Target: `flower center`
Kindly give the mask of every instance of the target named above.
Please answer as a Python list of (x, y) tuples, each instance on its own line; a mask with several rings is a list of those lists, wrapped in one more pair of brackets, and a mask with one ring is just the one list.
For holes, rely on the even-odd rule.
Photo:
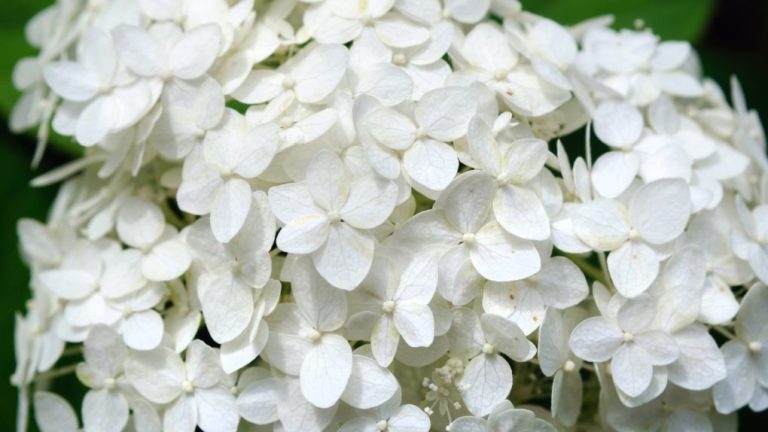
[(462, 242), (468, 245), (473, 245), (476, 241), (476, 235), (473, 233), (465, 233), (462, 238)]
[(321, 333), (314, 329), (310, 329), (307, 333), (306, 337), (313, 343), (319, 341), (321, 337)]
[(570, 360), (568, 360), (564, 363), (563, 368), (563, 370), (566, 372), (573, 372), (576, 368), (576, 366), (574, 362)]
[(331, 211), (333, 212), (329, 212), (328, 215), (329, 219), (334, 223), (342, 221), (341, 220), (341, 216), (339, 212), (337, 211)]
[(389, 301), (385, 301), (382, 305), (382, 309), (385, 313), (389, 313), (388, 314), (393, 312), (395, 307), (395, 302), (391, 300), (387, 300)]
[(192, 383), (188, 380), (184, 380), (184, 381), (182, 384), (182, 388), (183, 392), (188, 394), (193, 392), (194, 391), (194, 387)]
[(626, 343), (634, 341), (634, 336), (632, 333), (626, 332), (623, 335), (623, 341)]
[(282, 85), (284, 89), (289, 90), (293, 89), (295, 85), (296, 84), (294, 79), (288, 76), (283, 79)]
[(489, 355), (495, 353), (495, 348), (492, 344), (486, 343), (485, 343), (482, 348), (482, 352), (487, 355)]
[(405, 65), (407, 63), (407, 59), (405, 55), (401, 53), (398, 53), (394, 55), (392, 60), (394, 64), (401, 66)]
[(116, 384), (116, 380), (112, 377), (109, 377), (105, 379), (103, 384), (104, 386), (107, 390), (111, 390), (115, 388)]
[(388, 424), (387, 420), (380, 420), (376, 425), (379, 431), (383, 432), (388, 430)]
[(748, 344), (748, 346), (749, 350), (753, 353), (757, 353), (761, 351), (762, 349), (762, 343), (758, 341), (753, 341)]

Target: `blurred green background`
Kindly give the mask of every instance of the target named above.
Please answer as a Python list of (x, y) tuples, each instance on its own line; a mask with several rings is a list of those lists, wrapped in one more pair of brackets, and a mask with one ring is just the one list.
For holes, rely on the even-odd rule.
[[(764, 0), (522, 0), (525, 8), (570, 25), (597, 15), (614, 14), (617, 26), (630, 28), (638, 17), (663, 38), (690, 40), (698, 49), (705, 72), (727, 89), (729, 77), (734, 74), (740, 78), (750, 106), (763, 113), (768, 113), (768, 88), (765, 84), (768, 74), (768, 3)], [(14, 312), (22, 310), (28, 295), (28, 272), (19, 258), (15, 226), (18, 219), (24, 217), (44, 219), (56, 188), (33, 189), (29, 185), (31, 178), (71, 159), (78, 152), (76, 147), (64, 141), (57, 143), (48, 151), (40, 168), (36, 171), (29, 169), (35, 143), (31, 136), (15, 136), (7, 130), (8, 114), (18, 96), (10, 81), (13, 66), (18, 58), (35, 53), (25, 42), (23, 34), (24, 25), (34, 13), (48, 5), (53, 0), (4, 0), (0, 20), (0, 135), (0, 235), (0, 270), (3, 280), (3, 299), (0, 303), (0, 377), (0, 431), (12, 431), (15, 427), (16, 391), (8, 382), (14, 368), (13, 333)], [(768, 416), (741, 412), (742, 430), (757, 430), (768, 422)]]

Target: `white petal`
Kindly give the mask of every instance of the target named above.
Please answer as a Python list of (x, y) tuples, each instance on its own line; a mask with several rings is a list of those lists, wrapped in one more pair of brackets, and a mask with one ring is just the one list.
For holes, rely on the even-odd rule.
[(578, 372), (566, 372), (562, 370), (558, 370), (553, 381), (552, 398), (552, 415), (566, 426), (575, 424), (581, 412), (582, 396), (582, 379)]
[(84, 271), (60, 269), (62, 270), (48, 270), (43, 272), (39, 275), (40, 279), (40, 284), (48, 290), (54, 295), (61, 298), (70, 300), (83, 298), (92, 292), (97, 286), (97, 281), (92, 274)]
[(241, 179), (231, 179), (225, 183), (216, 195), (211, 212), (211, 228), (217, 240), (223, 243), (229, 242), (241, 229), (246, 219), (251, 206), (252, 192), (249, 184)]
[(688, 221), (691, 210), (691, 202), (689, 188), (684, 181), (676, 179), (654, 181), (641, 187), (633, 196), (629, 207), (632, 223), (642, 237), (649, 242), (655, 244), (662, 244), (675, 239), (682, 233)]
[(327, 241), (330, 229), (330, 222), (327, 216), (323, 214), (308, 214), (294, 219), (281, 229), (277, 237), (277, 245), (279, 249), (289, 253), (304, 254), (311, 253), (317, 250)]
[(404, 19), (402, 15), (395, 13), (389, 13), (380, 18), (375, 21), (374, 26), (377, 36), (381, 41), (389, 46), (397, 48), (403, 48), (410, 47), (424, 43), (430, 38), (431, 34), (429, 30), (409, 20)]
[(255, 382), (251, 383), (238, 395), (237, 400), (238, 412), (248, 422), (261, 425), (265, 425), (277, 421), (277, 405), (278, 401), (277, 394), (277, 383), (275, 378), (268, 376)]
[(543, 204), (537, 194), (529, 189), (512, 185), (508, 185), (499, 189), (493, 204), (494, 213), (499, 223), (508, 232), (519, 237), (531, 240), (544, 240), (550, 237), (550, 230), (549, 219)]
[(342, 45), (327, 44), (329, 45), (317, 45), (310, 48), (310, 52), (302, 58), (300, 64), (290, 73), (296, 84), (295, 89), (298, 100), (304, 103), (319, 103), (335, 89), (346, 72), (349, 54), (347, 49)]
[(754, 370), (751, 364), (747, 347), (741, 341), (728, 341), (721, 349), (724, 358), (727, 371), (727, 377), (723, 380), (718, 382), (713, 388), (713, 395), (715, 406), (718, 412), (725, 414), (729, 414), (737, 410), (747, 404), (751, 398), (755, 388), (756, 383)]
[(685, 72), (677, 71), (675, 72), (654, 73), (652, 77), (660, 88), (671, 95), (688, 98), (701, 96), (704, 92), (704, 88), (696, 78)]
[(413, 144), (417, 137), (415, 125), (411, 119), (405, 115), (393, 109), (386, 108), (377, 110), (369, 114), (365, 119), (365, 125), (369, 127), (369, 132), (379, 143), (388, 148), (396, 150), (403, 150), (407, 149)]
[(485, 432), (488, 430), (486, 426), (487, 422), (484, 418), (469, 416), (464, 416), (456, 419), (451, 425), (451, 430), (454, 432)]
[(336, 406), (328, 409), (321, 409), (316, 407), (311, 404), (303, 397), (300, 387), (299, 380), (289, 377), (287, 377), (282, 380), (279, 390), (278, 396), (281, 403), (278, 406), (278, 413), (280, 421), (286, 431), (323, 431), (334, 418), (336, 411)]
[(477, 116), (472, 119), (469, 125), (467, 136), (467, 143), (473, 159), (479, 164), (478, 168), (488, 171), (492, 176), (500, 175), (502, 158), (494, 135), (491, 129), (481, 117)]
[(203, 430), (213, 432), (231, 432), (236, 430), (239, 422), (239, 416), (235, 400), (229, 388), (218, 386), (213, 388), (199, 389), (195, 392), (195, 400), (198, 412), (198, 425)]
[(456, 174), (459, 166), (458, 158), (454, 149), (447, 144), (429, 139), (423, 139), (417, 141), (403, 156), (403, 167), (409, 177), (419, 184), (431, 190), (440, 191), (447, 187)]
[(512, 370), (508, 363), (501, 356), (480, 354), (468, 363), (458, 384), (464, 402), (471, 413), (477, 416), (484, 416), (490, 413), (496, 405), (506, 399), (512, 387)]
[(64, 398), (52, 393), (41, 391), (37, 391), (34, 395), (34, 413), (37, 426), (44, 432), (74, 432), (78, 431), (78, 421), (75, 413), (71, 406)]
[(222, 344), (220, 349), (221, 365), (225, 373), (232, 373), (243, 368), (257, 358), (266, 345), (269, 335), (269, 330), (266, 322), (261, 321), (261, 317), (257, 318), (254, 313), (254, 318), (249, 328), (236, 338), (229, 342)]
[(471, 171), (456, 178), (435, 203), (434, 208), (444, 210), (446, 218), (454, 228), (462, 234), (467, 233), (476, 233), (488, 220), (491, 202), (495, 192), (494, 181), (490, 176), (479, 171)]
[(115, 48), (120, 54), (121, 59), (131, 71), (139, 75), (148, 77), (159, 75), (162, 71), (161, 69), (164, 65), (165, 59), (161, 57), (160, 46), (146, 30), (140, 27), (123, 24), (114, 29), (112, 33), (115, 43)]
[(652, 330), (635, 335), (634, 341), (649, 354), (651, 364), (655, 366), (660, 366), (667, 365), (677, 360), (679, 354), (679, 350), (675, 339), (665, 332), (660, 330)]
[(463, 53), (472, 64), (481, 68), (491, 73), (510, 70), (517, 62), (518, 56), (509, 43), (507, 38), (497, 26), (489, 23), (480, 23), (473, 28), (467, 35), (464, 41)]
[(614, 201), (605, 199), (599, 199), (575, 206), (572, 217), (574, 229), (578, 237), (590, 246), (597, 250), (603, 251), (616, 249), (623, 244), (628, 237), (630, 230), (627, 210), (620, 204)]
[(538, 251), (530, 241), (517, 238), (508, 234), (496, 223), (489, 223), (477, 233), (476, 243), (470, 247), (470, 257), (475, 268), (481, 275), (490, 280), (497, 281), (511, 281), (523, 279), (539, 272), (541, 261)]
[(193, 79), (201, 76), (212, 66), (219, 53), (222, 37), (221, 30), (217, 24), (206, 24), (194, 28), (184, 33), (171, 49), (169, 53), (168, 63), (176, 76), (183, 79)]
[(349, 192), (349, 186), (346, 168), (343, 161), (335, 154), (329, 151), (320, 151), (312, 160), (307, 168), (306, 175), (306, 186), (315, 202), (324, 209), (331, 211), (339, 211), (347, 199)]
[(713, 339), (704, 327), (696, 325), (688, 327), (675, 333), (674, 337), (681, 352), (677, 361), (668, 367), (670, 381), (681, 387), (692, 390), (701, 390), (709, 388), (726, 377), (726, 367), (723, 356)]
[[(82, 145), (87, 147), (95, 144), (99, 142), (117, 127), (119, 119), (117, 116), (120, 110), (115, 97), (103, 96), (97, 98), (85, 107), (78, 120), (75, 132), (75, 139)], [(137, 102), (136, 106), (141, 106)]]
[(323, 213), (322, 209), (315, 205), (308, 189), (302, 183), (290, 183), (270, 188), (268, 192), (269, 202), (271, 208), (277, 218), (284, 223), (287, 224), (295, 219), (306, 215)]
[(337, 335), (327, 334), (309, 350), (301, 366), (300, 378), (302, 394), (310, 403), (319, 408), (329, 408), (337, 402), (346, 388), (351, 375), (353, 364), (353, 358), (351, 349), (347, 340)]
[(488, 13), (491, 2), (490, 0), (448, 0), (445, 5), (450, 9), (451, 15), (454, 18), (458, 21), (464, 23), (474, 23), (480, 20)]
[(283, 82), (287, 78), (282, 73), (270, 70), (258, 69), (254, 69), (248, 76), (239, 88), (232, 93), (233, 98), (244, 103), (255, 104), (267, 102), (275, 98), (279, 95), (284, 92)]
[(50, 86), (52, 90), (65, 99), (77, 102), (83, 102), (89, 100), (94, 97), (97, 93), (98, 78), (91, 72), (78, 63), (63, 61), (65, 62), (54, 62), (49, 64), (44, 67), (43, 72), (46, 82)]
[(193, 396), (184, 394), (178, 399), (169, 407), (168, 407), (163, 415), (163, 430), (177, 430), (187, 432), (192, 432), (197, 424), (198, 416), (197, 407)]
[(155, 403), (162, 404), (171, 402), (181, 394), (181, 385), (184, 378), (184, 364), (176, 353), (164, 346), (151, 351), (145, 352), (133, 352), (125, 364), (125, 373), (129, 381), (142, 396)]
[(601, 317), (593, 317), (583, 321), (576, 326), (572, 332), (569, 343), (571, 349), (576, 355), (585, 360), (593, 362), (605, 362), (611, 358), (622, 343), (623, 332), (617, 327)]
[(429, 92), (423, 96), (417, 105), (414, 113), (417, 123), (434, 139), (447, 142), (455, 140), (466, 135), (471, 118), (475, 115), (477, 108), (476, 96), (468, 89), (456, 87), (446, 87)]
[(324, 332), (330, 332), (339, 329), (345, 322), (348, 310), (346, 298), (343, 291), (336, 289), (325, 281), (313, 267), (309, 259), (301, 259), (294, 263), (291, 282), (294, 296), (296, 303), (309, 324), (319, 331)]
[(633, 153), (617, 152), (609, 152), (600, 156), (595, 162), (592, 169), (592, 183), (599, 194), (604, 197), (609, 198), (614, 198), (622, 194), (629, 186), (635, 178), (638, 172), (640, 164), (638, 157)]
[(213, 274), (204, 276), (200, 283), (202, 289), (200, 302), (209, 332), (214, 340), (220, 343), (228, 342), (242, 333), (249, 323), (253, 313), (253, 299), (251, 289), (238, 281), (230, 272), (224, 272), (218, 275)]
[(526, 337), (520, 328), (512, 322), (500, 316), (486, 313), (481, 318), (481, 325), (488, 343), (492, 345), (500, 352), (506, 355), (516, 362), (525, 362), (531, 359), (536, 353), (536, 348)]
[(388, 219), (394, 209), (397, 199), (397, 186), (394, 182), (384, 179), (371, 176), (362, 176), (351, 183), (348, 199), (340, 213), (343, 220), (347, 223), (359, 229), (371, 229), (380, 225)]
[(610, 253), (607, 260), (609, 273), (619, 293), (626, 297), (634, 297), (644, 292), (655, 280), (659, 271), (659, 259), (653, 250), (641, 242), (629, 241), (616, 250)]
[(614, 382), (619, 389), (631, 397), (637, 396), (643, 393), (651, 383), (653, 372), (653, 368), (649, 356), (639, 345), (628, 344), (620, 347), (616, 352), (611, 363), (611, 369)]
[(408, 404), (400, 407), (393, 413), (388, 421), (388, 427), (391, 432), (428, 432), (431, 424), (429, 417), (424, 411), (417, 406)]
[(406, 343), (412, 347), (427, 347), (433, 342), (435, 325), (434, 320), (434, 316), (429, 306), (412, 302), (405, 302), (396, 304), (393, 317), (395, 325), (398, 331)]
[(413, 91), (413, 84), (409, 75), (396, 66), (389, 63), (381, 63), (365, 68), (357, 77), (356, 89), (359, 94), (367, 94), (375, 97), (385, 106), (393, 106), (402, 102), (411, 96)]
[(380, 366), (370, 358), (359, 355), (353, 356), (352, 371), (346, 388), (340, 398), (346, 403), (355, 408), (362, 409), (368, 409), (380, 406), (392, 397), (399, 389), (399, 384), (395, 377), (385, 368)]
[(534, 287), (539, 290), (546, 304), (561, 309), (565, 309), (576, 305), (586, 298), (589, 292), (587, 281), (582, 271), (571, 261), (563, 257), (554, 257), (544, 263), (540, 272), (535, 275)]
[(128, 421), (128, 403), (125, 398), (119, 391), (115, 390), (102, 389), (100, 390), (91, 390), (85, 396), (82, 403), (83, 421), (85, 432), (108, 432), (113, 431), (117, 432), (122, 431)]
[(164, 326), (162, 317), (154, 310), (133, 313), (124, 319), (121, 328), (126, 345), (136, 350), (145, 351), (154, 349), (159, 345), (162, 339)]
[(142, 273), (148, 280), (155, 281), (170, 281), (179, 277), (185, 273), (191, 264), (191, 256), (188, 246), (181, 239), (175, 238), (161, 243), (151, 249), (142, 262)]
[(400, 339), (400, 335), (395, 325), (393, 318), (388, 314), (384, 314), (375, 323), (370, 336), (372, 353), (377, 362), (382, 366), (386, 367), (390, 365), (396, 354)]
[(427, 304), (431, 301), (435, 293), (438, 280), (438, 269), (436, 261), (432, 258), (417, 257), (412, 260), (400, 276), (400, 281), (395, 294), (395, 298), (399, 301), (410, 301)]
[(502, 86), (501, 96), (509, 107), (514, 111), (529, 117), (539, 117), (550, 113), (568, 101), (571, 97), (571, 92), (557, 87), (540, 78), (534, 69), (527, 65), (518, 65), (507, 76), (507, 81)]
[(354, 289), (367, 275), (373, 260), (375, 241), (371, 234), (351, 227), (344, 223), (338, 223), (331, 226), (326, 243), (311, 255), (318, 272), (330, 283), (337, 288), (348, 290)]
[(643, 117), (639, 110), (628, 102), (624, 101), (605, 101), (599, 105), (594, 115), (594, 127), (595, 133), (600, 140), (608, 145), (621, 148), (625, 148), (636, 142), (640, 138), (643, 128)]

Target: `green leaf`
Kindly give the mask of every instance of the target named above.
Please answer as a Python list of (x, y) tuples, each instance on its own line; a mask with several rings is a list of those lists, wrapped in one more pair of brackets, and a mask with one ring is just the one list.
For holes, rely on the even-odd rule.
[(587, 19), (603, 15), (614, 15), (616, 28), (630, 28), (634, 27), (636, 20), (641, 20), (658, 35), (665, 39), (687, 40), (693, 42), (697, 41), (704, 31), (714, 8), (714, 0), (522, 0), (524, 9), (552, 19), (563, 24), (572, 25)]

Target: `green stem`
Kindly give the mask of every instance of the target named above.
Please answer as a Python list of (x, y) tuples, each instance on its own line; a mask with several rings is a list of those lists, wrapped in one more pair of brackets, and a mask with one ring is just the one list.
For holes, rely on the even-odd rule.
[(66, 366), (59, 368), (50, 370), (39, 374), (35, 377), (34, 381), (37, 382), (48, 380), (63, 376), (68, 375), (75, 372), (77, 368), (78, 364), (74, 364)]
[(587, 276), (604, 284), (608, 286), (608, 281), (605, 273), (602, 269), (597, 267), (593, 265), (586, 259), (580, 256), (576, 255), (572, 255), (568, 254), (567, 257), (583, 271)]

